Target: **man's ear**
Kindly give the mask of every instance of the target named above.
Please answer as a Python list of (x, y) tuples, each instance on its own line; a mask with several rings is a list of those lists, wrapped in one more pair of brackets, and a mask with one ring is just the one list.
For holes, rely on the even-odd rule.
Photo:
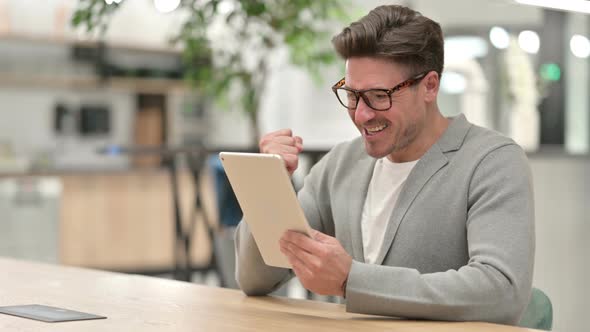
[(430, 103), (436, 101), (440, 85), (440, 78), (438, 73), (434, 71), (430, 71), (427, 75), (423, 80), (426, 90), (425, 97), (425, 101)]

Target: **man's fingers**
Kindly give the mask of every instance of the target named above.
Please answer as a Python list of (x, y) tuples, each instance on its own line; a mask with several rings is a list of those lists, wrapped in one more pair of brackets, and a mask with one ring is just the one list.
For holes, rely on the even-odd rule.
[(311, 232), (312, 238), (320, 242), (324, 242), (325, 243), (329, 242), (334, 238), (330, 236), (318, 231), (314, 229), (312, 229)]
[(265, 137), (270, 137), (285, 136), (289, 136), (289, 137), (293, 135), (292, 130), (288, 128), (284, 128), (273, 132), (271, 132), (265, 135)]
[(278, 153), (285, 152), (284, 149), (287, 148), (292, 149), (287, 151), (290, 153), (297, 153), (301, 152), (302, 146), (295, 137), (287, 136), (284, 135), (280, 136), (271, 136), (265, 135), (260, 141), (259, 146), (261, 153)]
[(262, 137), (259, 143), (259, 148), (261, 153), (266, 153), (277, 154), (281, 156), (285, 162), (285, 166), (291, 176), (298, 166), (298, 154), (303, 150), (302, 138), (298, 136), (293, 136), (292, 129), (282, 129), (267, 134)]
[(321, 263), (320, 258), (315, 256), (311, 253), (281, 238), (280, 242), (281, 250), (284, 250), (292, 255), (296, 257), (310, 270), (314, 270), (320, 267)]
[(291, 146), (295, 147), (297, 143), (297, 139), (293, 137), (289, 136), (274, 136), (272, 142), (274, 144), (279, 144)]
[(291, 154), (296, 155), (300, 152), (299, 151), (296, 147), (291, 145), (279, 144), (274, 143), (270, 145), (269, 145), (265, 148), (263, 152), (278, 154), (282, 155), (285, 154)]
[(323, 245), (319, 242), (306, 236), (306, 235), (293, 231), (289, 231), (281, 238), (286, 242), (295, 246), (315, 256), (323, 256), (325, 253), (325, 249)]
[(285, 163), (285, 165), (289, 173), (291, 174), (297, 169), (298, 165), (298, 156), (293, 154), (283, 154), (282, 157)]
[(296, 136), (294, 137), (295, 141), (295, 145), (298, 149), (300, 153), (303, 149), (303, 141), (301, 137), (300, 136)]
[(313, 274), (309, 268), (307, 262), (304, 261), (293, 249), (289, 248), (288, 244), (282, 242), (280, 247), (283, 254), (288, 258), (289, 262), (292, 266), (292, 267), (296, 274), (300, 279), (304, 278), (307, 279), (311, 278)]
[[(277, 131), (265, 134), (261, 138), (259, 142), (259, 148), (262, 153), (273, 153), (273, 151), (269, 150), (269, 145), (271, 148), (273, 144), (277, 142), (277, 140), (289, 140), (293, 142), (293, 143), (289, 145), (295, 145), (295, 140), (292, 136), (292, 132), (291, 129), (282, 129)], [(278, 143), (281, 144), (283, 143)]]

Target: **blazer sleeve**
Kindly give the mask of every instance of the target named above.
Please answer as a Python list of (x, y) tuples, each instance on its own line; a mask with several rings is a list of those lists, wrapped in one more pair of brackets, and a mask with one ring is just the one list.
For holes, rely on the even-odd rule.
[[(235, 236), (236, 268), (235, 277), (240, 288), (246, 295), (265, 295), (274, 291), (290, 280), (294, 275), (291, 269), (269, 266), (265, 264), (259, 250), (246, 222), (242, 220), (238, 225)], [(326, 164), (326, 156), (312, 168), (309, 175), (305, 178), (304, 185), (298, 194), (298, 198), (307, 220), (312, 228), (325, 233), (317, 203), (316, 194), (316, 184), (323, 175)]]
[(483, 157), (474, 171), (469, 185), (467, 234), (469, 262), (457, 270), (424, 274), (414, 269), (366, 264), (354, 261), (351, 268), (346, 291), (347, 311), (353, 312), (423, 319), (458, 321), (485, 321), (506, 324), (516, 324), (528, 302), (531, 290), (534, 255), (534, 208), (531, 175), (526, 157), (520, 146), (510, 144), (495, 149)]

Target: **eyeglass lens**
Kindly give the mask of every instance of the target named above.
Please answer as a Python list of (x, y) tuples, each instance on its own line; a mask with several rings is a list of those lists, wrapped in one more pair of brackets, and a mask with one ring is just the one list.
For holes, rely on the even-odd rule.
[(364, 95), (364, 101), (368, 104), (367, 106), (377, 110), (384, 110), (389, 109), (391, 105), (390, 103), (391, 101), (389, 95), (385, 91), (379, 90), (370, 90), (358, 93), (344, 89), (337, 89), (336, 92), (338, 98), (342, 104), (346, 107), (350, 109), (355, 109), (358, 104), (358, 98), (360, 95)]

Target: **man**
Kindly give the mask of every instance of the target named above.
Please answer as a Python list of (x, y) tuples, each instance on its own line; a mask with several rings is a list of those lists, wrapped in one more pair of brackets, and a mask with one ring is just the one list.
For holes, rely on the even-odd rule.
[[(295, 274), (307, 289), (319, 294), (345, 296), (347, 311), (362, 313), (437, 320), (477, 320), (508, 324), (516, 324), (528, 302), (531, 290), (534, 253), (534, 212), (530, 173), (525, 155), (520, 147), (511, 140), (491, 131), (472, 125), (462, 115), (449, 119), (442, 116), (436, 104), (443, 64), (443, 38), (440, 26), (435, 22), (408, 8), (397, 6), (380, 6), (333, 38), (335, 49), (346, 61), (346, 76), (332, 88), (361, 133), (361, 137), (338, 145), (311, 169), (298, 196), (310, 225), (316, 230), (312, 238), (293, 232), (287, 232), (280, 241), (281, 249), (293, 266), (292, 270), (266, 266), (245, 223), (241, 223), (236, 234), (237, 266), (236, 278), (242, 290), (249, 295), (264, 295), (278, 288)], [(263, 137), (260, 142), (260, 152), (281, 154), (291, 174), (297, 167), (299, 154), (303, 148), (301, 139), (288, 130), (280, 130)]]

